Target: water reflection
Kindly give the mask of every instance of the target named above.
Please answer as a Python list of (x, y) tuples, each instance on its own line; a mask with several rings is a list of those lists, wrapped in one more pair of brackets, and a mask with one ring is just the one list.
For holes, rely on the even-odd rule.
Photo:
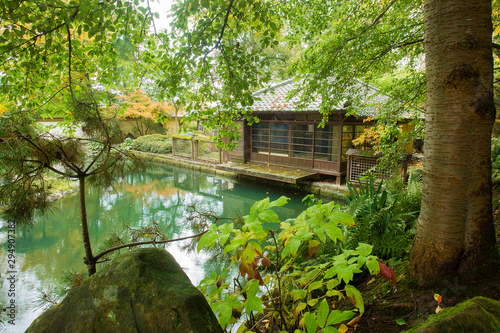
[[(124, 223), (132, 227), (149, 225), (154, 221), (158, 222), (161, 228), (170, 239), (194, 234), (188, 226), (188, 206), (195, 205), (198, 210), (212, 211), (219, 216), (229, 217), (248, 214), (251, 206), (255, 201), (269, 196), (272, 201), (283, 195), (283, 191), (270, 189), (252, 184), (240, 183), (189, 171), (163, 167), (159, 167), (140, 174), (132, 174), (124, 178), (120, 185), (111, 190), (88, 189), (87, 202), (89, 229), (94, 254), (100, 245), (111, 233), (119, 230)], [(16, 263), (18, 272), (16, 286), (16, 301), (17, 309), (16, 326), (6, 325), (8, 332), (23, 332), (42, 311), (33, 305), (39, 295), (36, 289), (46, 289), (58, 283), (64, 272), (72, 269), (78, 271), (86, 269), (83, 263), (84, 252), (82, 242), (78, 199), (77, 195), (69, 195), (54, 203), (51, 213), (37, 217), (35, 225), (31, 228), (17, 228), (16, 245)], [(207, 261), (206, 255), (186, 252), (181, 250), (183, 243), (170, 243), (167, 248), (185, 270), (193, 283), (197, 285), (202, 278), (213, 271), (222, 271), (223, 262), (215, 263)], [(0, 294), (0, 304), (6, 304), (8, 285), (4, 278), (7, 268), (7, 230), (4, 226), (0, 231), (0, 263), (2, 279)], [(304, 194), (286, 194), (292, 201), (284, 207), (276, 207), (275, 210), (282, 220), (298, 215), (304, 208), (301, 200)]]

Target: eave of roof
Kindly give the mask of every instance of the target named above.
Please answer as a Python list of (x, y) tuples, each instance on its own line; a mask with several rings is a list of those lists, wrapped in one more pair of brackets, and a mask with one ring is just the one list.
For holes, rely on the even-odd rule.
[[(320, 95), (311, 102), (305, 105), (300, 105), (300, 93), (287, 99), (289, 93), (300, 85), (301, 81), (297, 81), (290, 79), (261, 90), (254, 93), (255, 100), (251, 108), (255, 112), (316, 112), (320, 110), (322, 100)], [(357, 83), (355, 88), (364, 92), (363, 98), (366, 100), (371, 99), (370, 104), (382, 104), (389, 97), (379, 93), (378, 89), (356, 79)], [(356, 112), (359, 116), (368, 117), (372, 117), (377, 116), (376, 105), (370, 105)], [(348, 106), (346, 101), (336, 107), (330, 112), (344, 112)]]

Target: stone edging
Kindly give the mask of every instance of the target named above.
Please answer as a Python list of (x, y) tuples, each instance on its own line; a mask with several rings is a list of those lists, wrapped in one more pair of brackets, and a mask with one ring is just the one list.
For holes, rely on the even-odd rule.
[[(255, 177), (239, 174), (236, 172), (230, 172), (228, 167), (224, 166), (224, 171), (215, 164), (202, 163), (182, 158), (177, 156), (152, 153), (133, 150), (132, 152), (137, 156), (142, 156), (153, 162), (181, 167), (186, 169), (198, 171), (227, 178), (246, 180), (255, 180)], [(322, 182), (303, 181), (296, 184), (285, 183), (262, 178), (258, 178), (262, 183), (285, 188), (297, 189), (318, 195), (329, 197), (339, 200), (344, 200), (343, 195), (348, 193), (347, 187), (329, 184)]]

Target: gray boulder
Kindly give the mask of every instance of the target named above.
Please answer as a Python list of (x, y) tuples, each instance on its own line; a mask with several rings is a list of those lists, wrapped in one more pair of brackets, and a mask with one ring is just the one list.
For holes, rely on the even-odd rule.
[(92, 276), (82, 285), (72, 289), (61, 303), (48, 309), (33, 322), (26, 332), (31, 333), (58, 332), (121, 332), (188, 332), (197, 333), (222, 332), (222, 329), (202, 293), (194, 287), (175, 259), (166, 250), (155, 248), (138, 248), (120, 254), (112, 262)]

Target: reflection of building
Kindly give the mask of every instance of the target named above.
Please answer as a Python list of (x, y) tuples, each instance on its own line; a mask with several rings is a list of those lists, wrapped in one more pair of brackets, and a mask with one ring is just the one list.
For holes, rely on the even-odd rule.
[[(252, 206), (255, 202), (263, 199), (268, 195), (271, 201), (279, 198), (283, 193), (280, 191), (268, 191), (264, 196), (262, 187), (252, 185), (245, 183), (238, 183), (223, 179), (211, 177), (205, 174), (196, 173), (183, 170), (173, 169), (174, 187), (189, 192), (197, 194), (210, 199), (222, 202), (223, 206), (223, 213), (219, 216), (230, 217), (235, 217), (237, 214), (242, 215), (248, 215)], [(298, 195), (286, 195), (293, 201), (284, 206), (272, 208), (282, 220), (296, 217), (302, 210), (306, 206), (301, 202), (302, 196)]]
[[(235, 216), (236, 213), (242, 216), (249, 214), (252, 206), (256, 201), (264, 199), (262, 195), (262, 188), (257, 187), (253, 187), (248, 184), (234, 183), (232, 188), (224, 190), (219, 192), (223, 198), (223, 216)], [(301, 211), (305, 208), (305, 205), (301, 202), (302, 196), (293, 195), (289, 203), (283, 206), (277, 207), (273, 207), (272, 210), (275, 211), (282, 221), (291, 218), (296, 218)], [(267, 193), (271, 201), (278, 199), (283, 193), (276, 191), (277, 192)]]
[[(354, 147), (352, 141), (360, 136), (368, 126), (372, 126), (373, 122), (367, 121), (368, 117), (373, 117), (377, 115), (376, 109), (387, 97), (378, 93), (377, 89), (360, 82), (356, 89), (358, 94), (362, 94), (365, 100), (369, 99), (372, 106), (361, 110), (357, 110), (357, 116), (346, 116), (346, 104), (332, 111), (323, 127), (318, 127), (322, 119), (319, 108), (321, 102), (320, 98), (304, 106), (298, 107), (300, 101), (298, 96), (288, 99), (286, 95), (296, 87), (292, 79), (253, 94), (257, 98), (252, 107), (253, 114), (259, 118), (259, 122), (250, 126), (246, 121), (241, 120), (240, 139), (235, 150), (228, 153), (229, 161), (246, 163), (251, 162), (258, 162), (310, 169), (317, 173), (336, 176), (338, 185), (346, 174), (347, 168), (347, 150)], [(363, 144), (355, 148), (362, 149), (367, 149), (371, 147)]]
[(181, 189), (192, 193), (197, 194), (214, 199), (218, 201), (222, 201), (222, 197), (219, 193), (220, 191), (228, 188), (228, 181), (218, 178), (211, 177), (204, 174), (195, 173), (177, 169), (173, 169), (173, 176), (174, 180), (173, 184), (175, 188)]

